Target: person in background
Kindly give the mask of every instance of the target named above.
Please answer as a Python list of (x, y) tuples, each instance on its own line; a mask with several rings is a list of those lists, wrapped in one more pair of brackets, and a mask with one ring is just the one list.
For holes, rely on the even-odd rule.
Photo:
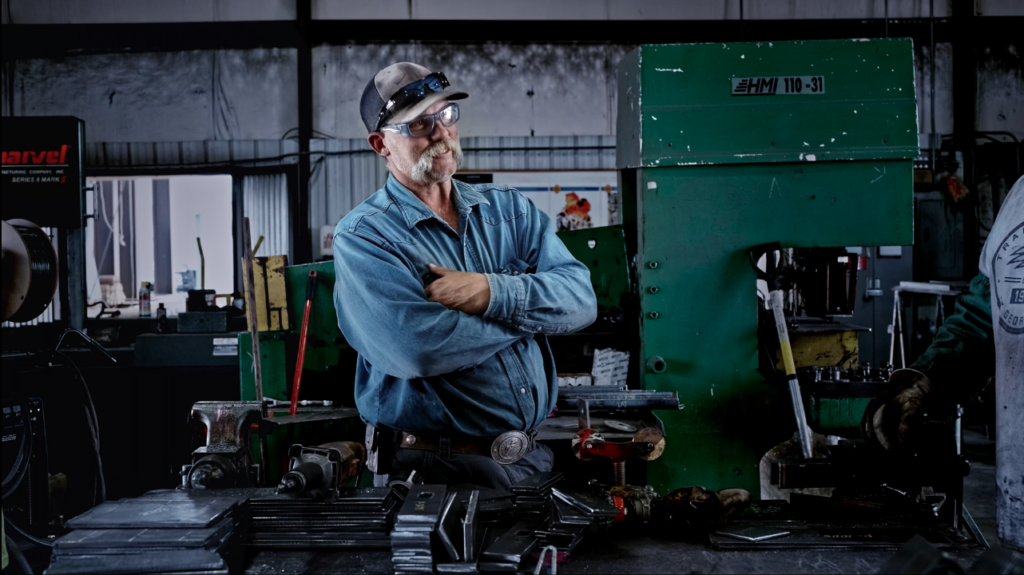
[(890, 378), (888, 390), (868, 405), (862, 421), (862, 430), (865, 436), (890, 451), (905, 451), (919, 439), (915, 436), (924, 414), (951, 410), (956, 404), (963, 405), (980, 391), (980, 384), (995, 375), (996, 417), (996, 466), (998, 535), (1004, 546), (1024, 552), (1024, 386), (1024, 181), (1024, 176), (1015, 183), (1004, 202), (980, 256), (978, 276), (971, 282), (969, 291), (958, 298), (954, 314), (944, 321), (928, 349), (908, 368), (895, 371)]

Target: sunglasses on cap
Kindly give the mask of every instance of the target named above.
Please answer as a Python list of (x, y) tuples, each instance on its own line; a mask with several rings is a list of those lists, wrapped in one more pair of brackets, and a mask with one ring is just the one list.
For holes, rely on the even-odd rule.
[(375, 131), (379, 131), (385, 123), (396, 111), (416, 103), (430, 93), (442, 92), (450, 83), (442, 72), (435, 72), (405, 86), (398, 91), (385, 103), (380, 112), (375, 127)]
[(402, 134), (407, 137), (420, 137), (428, 135), (433, 132), (436, 123), (439, 122), (446, 127), (451, 126), (459, 120), (460, 115), (459, 104), (451, 102), (446, 107), (434, 114), (425, 115), (418, 117), (407, 123), (388, 125), (381, 127), (379, 131), (385, 131)]

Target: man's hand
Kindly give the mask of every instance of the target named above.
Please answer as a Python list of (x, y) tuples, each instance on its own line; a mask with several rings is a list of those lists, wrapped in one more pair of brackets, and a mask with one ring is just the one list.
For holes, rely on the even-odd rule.
[(483, 274), (457, 271), (434, 265), (429, 263), (428, 269), (439, 278), (425, 287), (425, 293), (429, 301), (439, 303), (450, 309), (473, 315), (483, 314), (489, 306), (490, 298), (490, 289), (487, 279)]
[(888, 451), (900, 451), (912, 443), (915, 427), (920, 421), (925, 411), (924, 407), (933, 391), (934, 385), (923, 373), (910, 369), (901, 369), (894, 372), (890, 378), (888, 387), (883, 394), (869, 403), (862, 420), (862, 433), (867, 439), (876, 441)]

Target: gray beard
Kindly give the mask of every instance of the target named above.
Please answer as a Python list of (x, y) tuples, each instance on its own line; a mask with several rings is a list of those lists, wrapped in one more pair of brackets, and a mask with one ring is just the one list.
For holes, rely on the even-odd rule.
[(437, 171), (433, 169), (433, 158), (450, 150), (453, 154), (457, 169), (462, 165), (464, 157), (459, 141), (454, 139), (449, 139), (438, 142), (425, 150), (409, 171), (409, 178), (420, 184), (433, 184), (448, 181), (453, 175), (444, 171)]

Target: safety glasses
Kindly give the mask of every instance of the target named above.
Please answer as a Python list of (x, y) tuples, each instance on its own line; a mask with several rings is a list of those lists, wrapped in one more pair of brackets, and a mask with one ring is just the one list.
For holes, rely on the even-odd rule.
[(459, 120), (460, 112), (458, 104), (453, 102), (441, 110), (434, 114), (420, 116), (407, 123), (387, 125), (380, 128), (380, 131), (385, 131), (402, 134), (407, 137), (420, 137), (428, 135), (433, 132), (436, 123), (440, 122), (442, 126), (448, 127), (454, 124)]
[(421, 79), (406, 85), (393, 95), (384, 105), (379, 114), (375, 129), (380, 130), (388, 118), (392, 116), (394, 111), (402, 109), (423, 99), (427, 94), (440, 92), (450, 85), (445, 75), (440, 72), (435, 72)]

